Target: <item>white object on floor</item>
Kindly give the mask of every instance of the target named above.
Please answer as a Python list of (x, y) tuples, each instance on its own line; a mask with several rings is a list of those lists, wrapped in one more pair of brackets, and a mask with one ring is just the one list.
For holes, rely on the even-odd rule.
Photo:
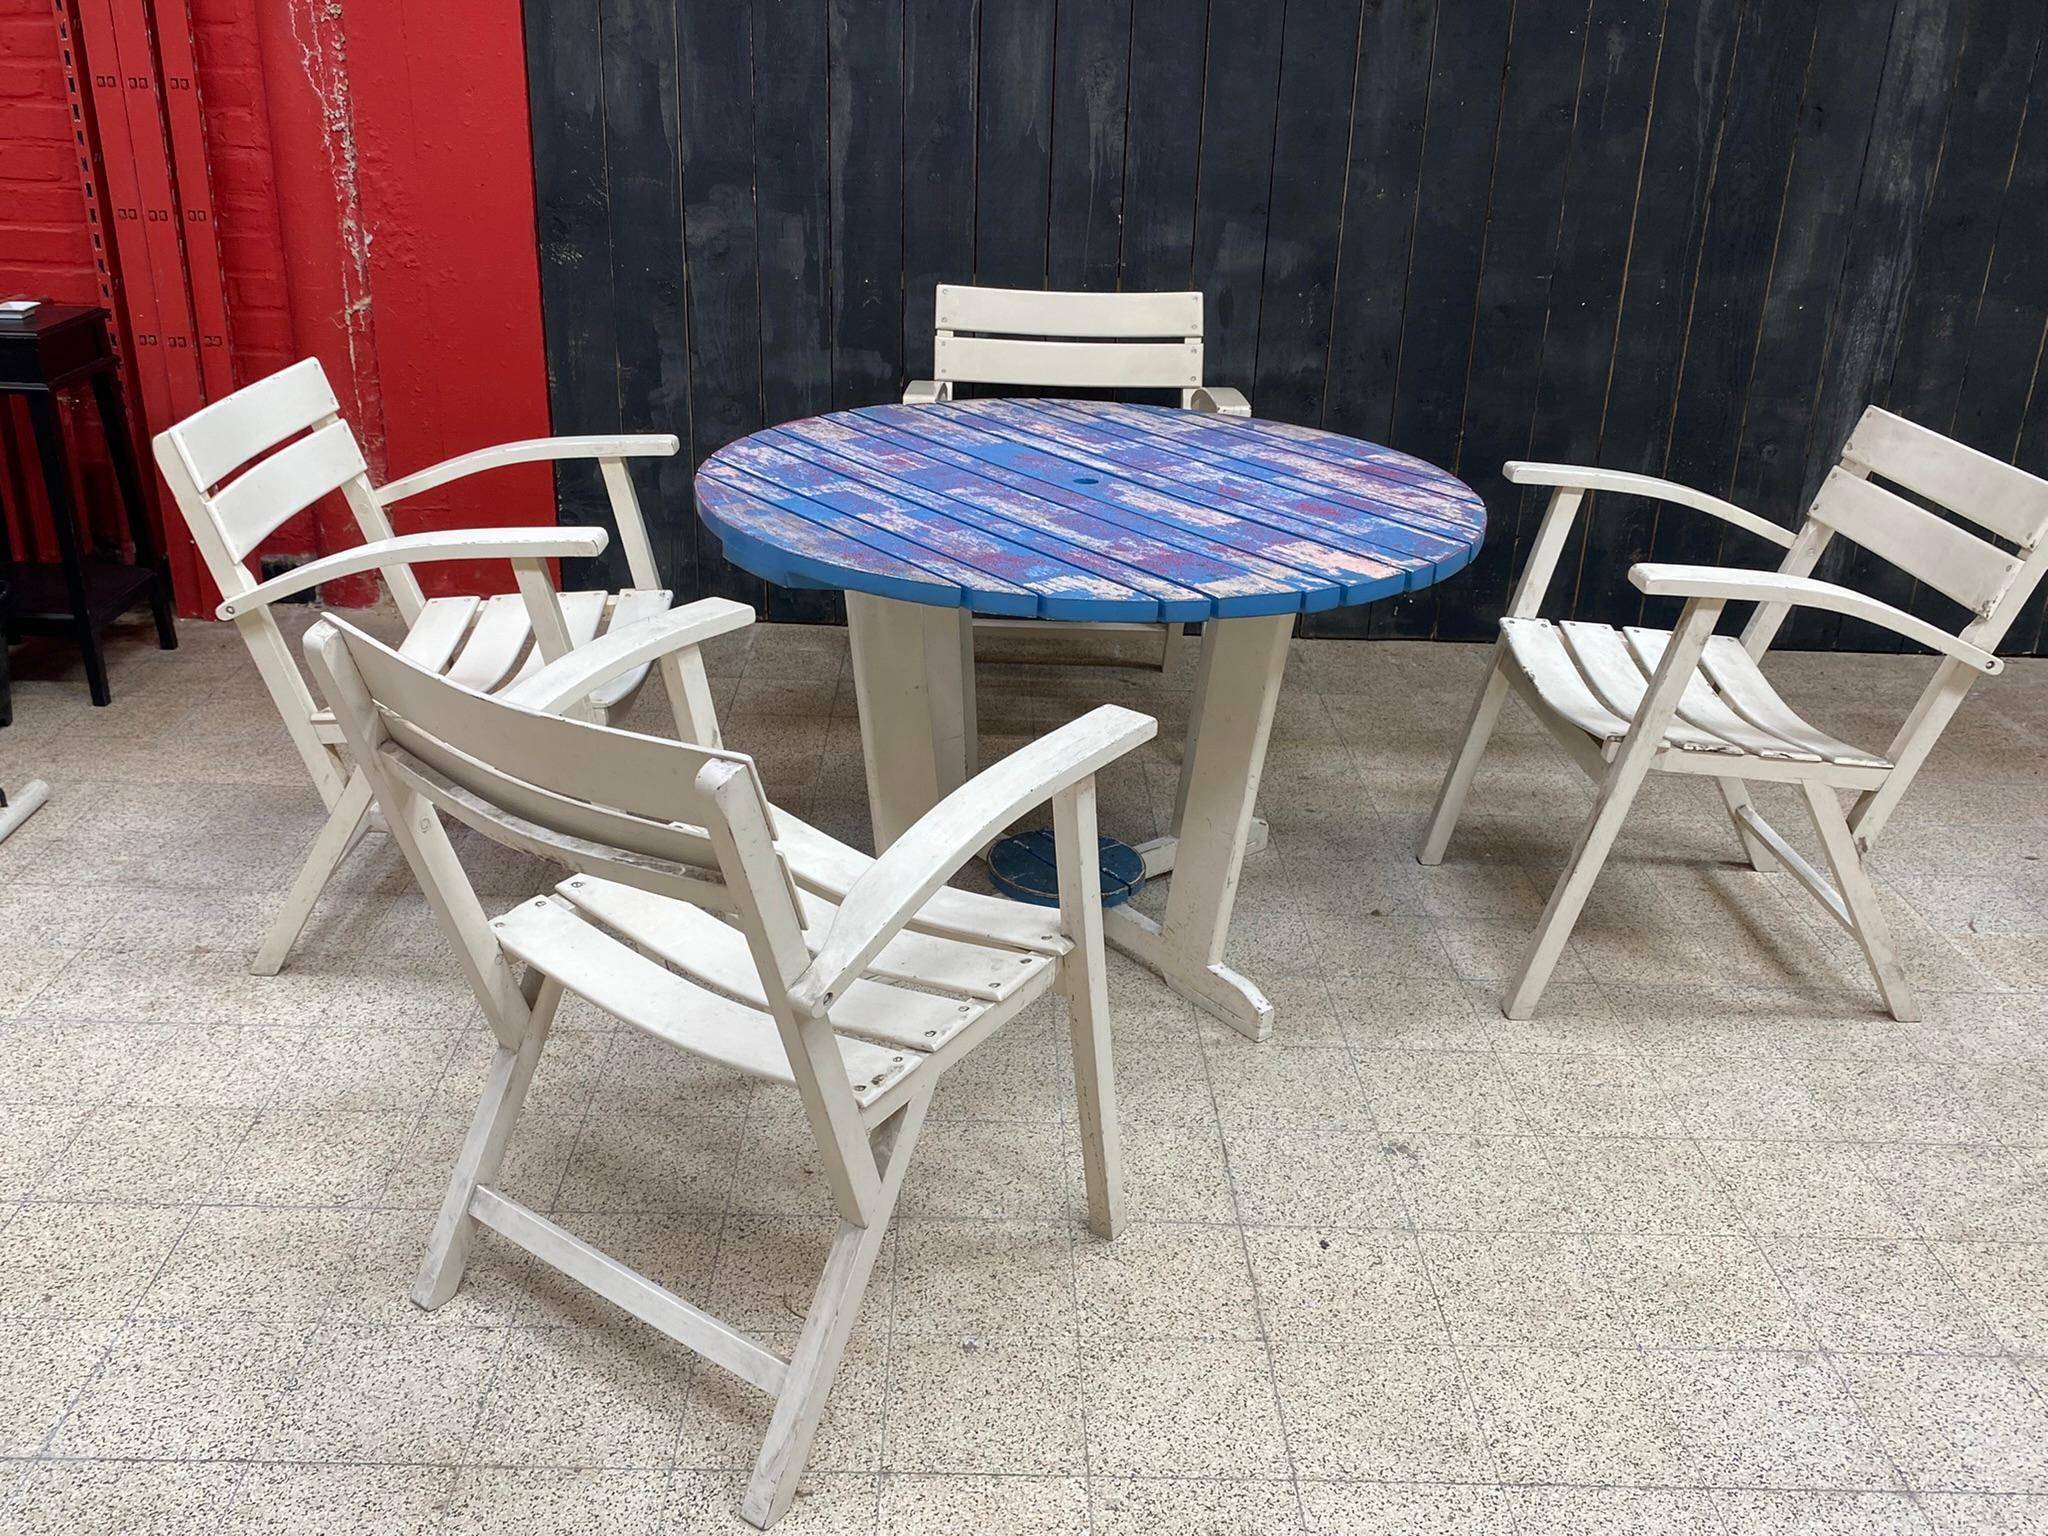
[[(763, 1529), (788, 1512), (939, 1078), (1047, 990), (1064, 994), (1071, 1033), (1090, 1227), (1110, 1239), (1123, 1223), (1097, 859), (1095, 773), (1155, 735), (1152, 718), (1106, 705), (1018, 751), (944, 797), (872, 861), (770, 806), (751, 758), (712, 747), (643, 736), (567, 717), (579, 702), (626, 670), (698, 644), (700, 603), (604, 637), (496, 698), (471, 689), (333, 618), (305, 637), (307, 660), (495, 1035), (498, 1048), (411, 1296), (429, 1310), (454, 1296), (479, 1221), (776, 1400), (740, 1512)], [(796, 1345), (788, 1358), (625, 1266), (495, 1187), (524, 1095), (565, 991), (653, 1038), (798, 1095), (840, 1220)], [(1058, 911), (947, 889), (946, 881), (1013, 819), (1051, 800), (1062, 880)], [(489, 919), (441, 824), (445, 815), (506, 846), (549, 857), (573, 871), (555, 890)]]
[[(674, 455), (679, 439), (667, 434), (551, 438), (508, 443), (465, 454), (376, 488), (317, 359), (307, 359), (227, 396), (158, 435), (154, 454), (224, 600), (217, 615), (236, 624), (329, 813), (251, 968), (266, 976), (279, 971), (327, 882), (367, 827), (370, 789), (342, 758), (340, 728), (312, 698), (270, 605), (341, 577), (376, 570), (409, 629), (401, 648), (411, 661), (486, 692), (510, 685), (597, 636), (669, 610), (625, 462), (628, 458)], [(610, 538), (602, 528), (527, 528), (430, 532), (394, 537), (386, 507), (481, 471), (510, 465), (595, 458), (600, 465), (633, 589), (556, 594), (547, 561), (601, 554)], [(258, 545), (288, 518), (337, 490), (353, 512), (365, 543), (262, 580), (248, 562)], [(426, 598), (411, 567), (421, 561), (507, 559), (517, 578), (518, 594)], [(686, 660), (668, 654), (658, 661), (679, 729), (687, 738), (717, 745), (707, 680), (694, 650)], [(623, 670), (576, 705), (596, 721), (630, 704), (649, 666)], [(751, 610), (729, 603), (698, 610), (706, 636), (752, 622)]]
[(49, 791), (47, 783), (41, 780), (31, 780), (11, 797), (5, 797), (5, 805), (0, 807), (0, 843), (4, 841), (47, 801)]
[[(1651, 770), (1715, 778), (1750, 865), (1760, 873), (1786, 871), (1858, 942), (1893, 1018), (1910, 1022), (1920, 1015), (1865, 865), (1869, 852), (1977, 676), (2003, 670), (1995, 648), (2048, 569), (2048, 482), (1873, 406), (1859, 421), (1796, 534), (1712, 496), (1650, 477), (1590, 467), (1510, 462), (1509, 481), (1554, 488), (1491, 664), (1417, 850), (1419, 863), (1440, 863), (1509, 688), (1517, 692), (1598, 787), (1592, 813), (1571, 853), (1502, 1007), (1512, 1020), (1531, 1016), (1642, 782)], [(1537, 614), (1580, 505), (1596, 491), (1642, 496), (1705, 513), (1788, 550), (1777, 572), (1655, 563), (1635, 564), (1629, 580), (1648, 595), (1686, 599), (1673, 631), (1544, 620)], [(1757, 666), (1793, 606), (1830, 611), (1885, 628), (1941, 655), (1930, 681), (1884, 753), (1861, 751), (1808, 724), (1776, 693)], [(1971, 612), (1958, 634), (1809, 573), (1838, 532)], [(1833, 883), (1760, 816), (1746, 789), (1749, 780), (1798, 783)], [(1712, 632), (1730, 601), (1757, 604), (1738, 641)], [(1855, 795), (1845, 815), (1837, 791)]]

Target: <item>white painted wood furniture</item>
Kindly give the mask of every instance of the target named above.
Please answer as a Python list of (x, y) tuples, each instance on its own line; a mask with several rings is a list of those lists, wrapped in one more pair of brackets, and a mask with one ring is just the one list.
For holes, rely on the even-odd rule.
[[(1111, 1239), (1122, 1224), (1120, 1168), (1096, 862), (1095, 772), (1155, 734), (1150, 717), (1105, 706), (1016, 752), (947, 797), (872, 861), (769, 805), (750, 757), (567, 719), (567, 712), (632, 669), (691, 649), (739, 606), (711, 599), (612, 633), (491, 698), (331, 618), (307, 633), (307, 661), (486, 1014), (498, 1048), (412, 1296), (430, 1310), (454, 1295), (479, 1221), (775, 1399), (775, 1409), (740, 1513), (763, 1529), (788, 1510), (937, 1082), (991, 1034), (1050, 989), (1064, 996), (1071, 1028), (1090, 1228)], [(841, 1224), (789, 1359), (615, 1261), (495, 1186), (522, 1100), (563, 993), (572, 992), (651, 1037), (799, 1096)], [(1014, 817), (1050, 799), (1064, 855), (1058, 911), (952, 890), (944, 883)], [(441, 826), (446, 815), (505, 845), (550, 857), (573, 871), (554, 891), (487, 918)]]
[(773, 427), (722, 447), (698, 469), (696, 508), (735, 564), (778, 584), (845, 590), (874, 838), (880, 850), (971, 772), (974, 722), (963, 710), (962, 613), (1204, 621), (1204, 631), (1171, 833), (1139, 845), (1148, 875), (1174, 875), (1162, 924), (1123, 904), (1107, 913), (1110, 942), (1157, 971), (1171, 987), (1255, 1040), (1272, 1033), (1273, 1003), (1223, 958), (1243, 860), (1265, 831), (1252, 814), (1296, 615), (1423, 588), (1462, 569), (1483, 541), (1484, 502), (1453, 476), (1403, 453), (1309, 428), (1165, 408), (1092, 401), (989, 399), (860, 408)]
[[(1204, 384), (1204, 295), (1199, 292), (1089, 292), (1007, 289), (943, 283), (935, 287), (934, 379), (912, 381), (902, 397), (905, 405), (952, 401), (956, 384), (1020, 386), (1036, 390), (1111, 389), (1178, 390), (1185, 409), (1249, 418), (1250, 403), (1238, 389)], [(961, 615), (963, 667), (971, 691), (972, 660), (1075, 663), (1172, 667), (1185, 632), (1182, 624), (1122, 624), (1080, 620), (1053, 624)], [(975, 719), (970, 690), (965, 718)]]
[[(329, 814), (251, 967), (257, 975), (277, 973), (331, 876), (365, 828), (370, 809), (369, 785), (342, 759), (340, 728), (309, 692), (271, 606), (331, 580), (373, 570), (380, 573), (407, 628), (405, 655), (465, 685), (490, 690), (517, 680), (601, 633), (669, 610), (624, 460), (675, 453), (679, 442), (671, 435), (554, 438), (507, 443), (460, 456), (377, 488), (369, 480), (364, 458), (317, 360), (308, 359), (249, 385), (159, 434), (153, 446), (159, 466), (224, 599), (216, 613), (238, 627)], [(570, 459), (598, 459), (634, 587), (623, 592), (554, 592), (547, 561), (601, 553), (610, 536), (598, 528), (481, 529), (394, 535), (385, 510), (395, 503), (472, 474), (507, 465)], [(282, 522), (331, 492), (339, 492), (353, 513), (365, 543), (261, 580), (249, 557)], [(411, 567), (424, 561), (508, 559), (517, 577), (518, 594), (426, 598)], [(692, 739), (717, 741), (702, 664), (669, 657), (660, 666), (679, 724)], [(627, 704), (647, 674), (644, 667), (616, 678), (582, 705), (594, 719)]]
[[(1502, 1007), (1509, 1019), (1531, 1016), (1638, 790), (1650, 771), (1709, 776), (1717, 782), (1746, 856), (1757, 872), (1787, 871), (1859, 943), (1894, 1018), (1916, 1020), (1919, 1012), (1865, 866), (1868, 854), (1974, 680), (2003, 668), (1993, 651), (2048, 568), (2048, 482), (1872, 406), (1863, 415), (1796, 534), (1710, 495), (1649, 477), (1587, 467), (1510, 462), (1509, 481), (1554, 488), (1469, 723), (1417, 850), (1425, 866), (1440, 862), (1507, 692), (1514, 688), (1598, 786), (1593, 810), (1562, 872)], [(1544, 620), (1537, 613), (1581, 503), (1589, 490), (1639, 495), (1715, 517), (1788, 551), (1777, 571), (1645, 563), (1632, 567), (1630, 581), (1646, 594), (1686, 599), (1673, 631)], [(1940, 655), (1931, 680), (1885, 751), (1870, 751), (1841, 742), (1801, 718), (1774, 690), (1758, 666), (1793, 606), (1828, 610), (1883, 627)], [(1809, 573), (1837, 534), (1888, 561), (1969, 612), (1958, 634)], [(1833, 879), (1823, 876), (1756, 811), (1747, 781), (1797, 783)], [(1730, 601), (1758, 604), (1738, 640), (1713, 631)], [(1837, 791), (1855, 796), (1845, 816)]]

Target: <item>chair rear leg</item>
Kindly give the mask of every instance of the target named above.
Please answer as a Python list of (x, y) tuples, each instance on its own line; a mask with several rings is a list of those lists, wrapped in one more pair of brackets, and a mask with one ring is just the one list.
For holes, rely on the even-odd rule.
[(1508, 1019), (1521, 1020), (1531, 1017), (1617, 836), (1647, 769), (1646, 757), (1634, 762), (1617, 760), (1602, 785), (1593, 812), (1579, 838), (1550, 897), (1520, 971), (1508, 992), (1501, 1011)]
[(251, 967), (253, 975), (272, 976), (280, 971), (322, 892), (359, 837), (371, 806), (371, 788), (359, 769), (352, 772), (281, 906)]
[(529, 971), (525, 984), (531, 1007), (529, 1027), (517, 1051), (500, 1047), (494, 1056), (483, 1095), (462, 1146), (451, 1182), (410, 1296), (424, 1310), (434, 1310), (452, 1298), (460, 1286), (474, 1229), (470, 1206), (477, 1187), (495, 1181), (529, 1085), (564, 990), (559, 982)]
[(739, 1511), (743, 1520), (764, 1531), (787, 1512), (793, 1500), (860, 1307), (930, 1101), (929, 1090), (911, 1100), (875, 1132), (870, 1144), (885, 1165), (879, 1199), (866, 1227), (842, 1221), (827, 1258)]
[(1505, 702), (1509, 684), (1505, 669), (1507, 663), (1504, 645), (1497, 645), (1489, 672), (1472, 709), (1461, 746), (1442, 783), (1437, 799), (1416, 851), (1417, 862), (1429, 867), (1440, 863), (1459, 817), (1473, 778)]
[(1886, 920), (1833, 787), (1808, 780), (1800, 784), (1836, 886), (1852, 920), (1852, 930), (1873, 973), (1886, 1006), (1893, 1017), (1900, 1022), (1917, 1022), (1921, 1016), (1916, 995), (1904, 974)]
[(1749, 863), (1754, 871), (1761, 874), (1779, 873), (1783, 866), (1756, 835), (1743, 818), (1743, 812), (1754, 808), (1744, 780), (1735, 778), (1716, 778), (1716, 783)]

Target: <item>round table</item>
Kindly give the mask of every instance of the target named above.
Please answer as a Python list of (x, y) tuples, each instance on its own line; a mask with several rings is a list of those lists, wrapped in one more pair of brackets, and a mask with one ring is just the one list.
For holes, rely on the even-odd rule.
[(1006, 399), (865, 408), (796, 421), (736, 440), (706, 459), (696, 479), (698, 510), (736, 564), (779, 585), (844, 590), (877, 852), (969, 773), (974, 745), (971, 614), (1105, 622), (1206, 623), (1172, 835), (1141, 846), (1149, 875), (1174, 874), (1162, 923), (1122, 906), (1104, 913), (1108, 941), (1155, 969), (1173, 988), (1257, 1039), (1270, 1034), (1273, 1008), (1256, 985), (1221, 962), (1294, 617), (1426, 587), (1467, 565), (1482, 542), (1486, 516), (1478, 494), (1443, 470), (1394, 450), (1314, 429), (1175, 409), (1078, 400)]

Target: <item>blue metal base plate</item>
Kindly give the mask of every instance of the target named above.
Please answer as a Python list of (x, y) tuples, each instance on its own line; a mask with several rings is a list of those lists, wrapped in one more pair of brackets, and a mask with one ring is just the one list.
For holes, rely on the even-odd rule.
[[(1001, 839), (991, 849), (988, 864), (994, 885), (1006, 897), (1035, 905), (1057, 906), (1059, 901), (1053, 833), (1044, 829)], [(1102, 895), (1105, 908), (1122, 904), (1141, 891), (1145, 882), (1143, 858), (1134, 847), (1106, 835), (1099, 839)]]

